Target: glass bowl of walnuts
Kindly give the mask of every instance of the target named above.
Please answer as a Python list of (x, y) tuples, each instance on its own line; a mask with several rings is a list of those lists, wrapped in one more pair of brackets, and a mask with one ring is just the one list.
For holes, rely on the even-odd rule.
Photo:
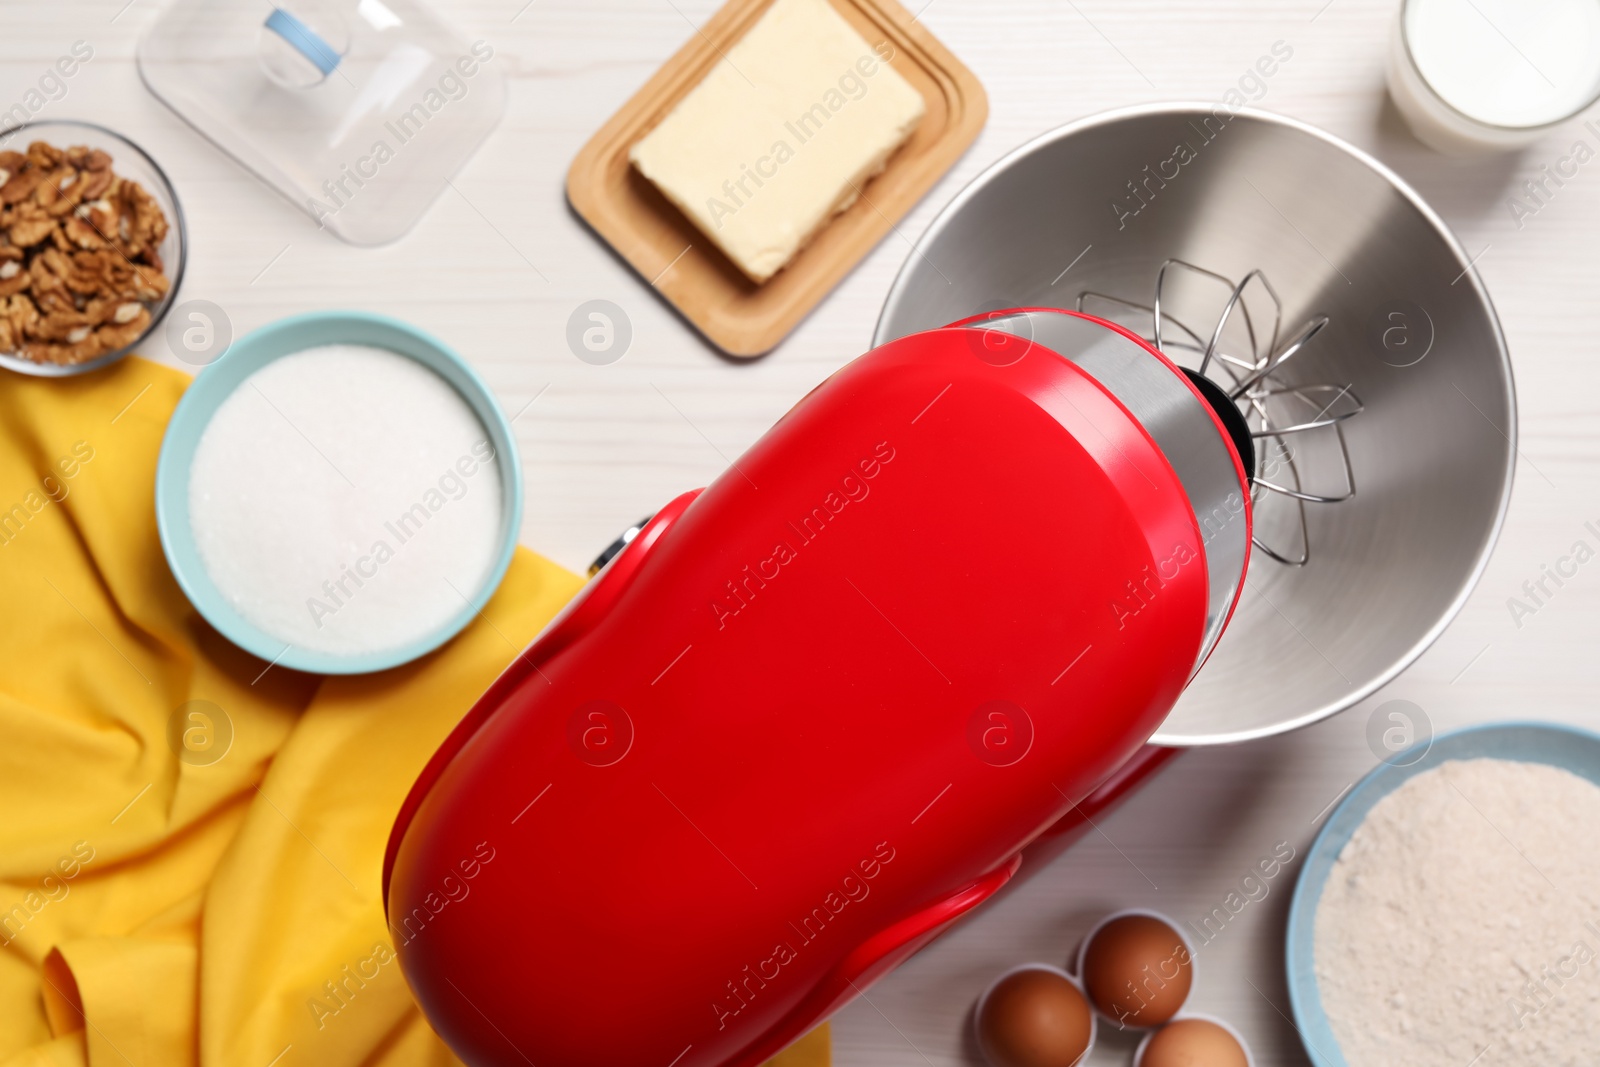
[(141, 148), (110, 130), (85, 122), (58, 120), (25, 123), (0, 132), (0, 366), (32, 375), (62, 376), (89, 372), (122, 358), (149, 337), (171, 305), (183, 276), (187, 238), (181, 207), (164, 172)]

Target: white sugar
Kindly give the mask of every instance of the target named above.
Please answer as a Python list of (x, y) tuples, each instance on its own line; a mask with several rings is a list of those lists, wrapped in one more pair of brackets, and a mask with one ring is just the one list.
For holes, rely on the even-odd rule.
[(191, 471), (189, 502), (192, 530), (205, 568), (220, 591), (246, 620), (288, 645), (315, 652), (354, 656), (391, 651), (431, 634), (462, 610), (490, 572), (498, 552), (503, 505), (498, 463), (484, 427), (466, 401), (439, 375), (414, 360), (377, 348), (334, 344), (278, 358), (245, 380), (218, 408), (198, 443)]
[(1448, 762), (1411, 779), (1376, 804), (1338, 857), (1316, 913), (1314, 956), (1321, 1000), (1349, 1067), (1527, 1067), (1593, 1067), (1600, 1025), (1600, 787), (1555, 767), (1490, 759)]

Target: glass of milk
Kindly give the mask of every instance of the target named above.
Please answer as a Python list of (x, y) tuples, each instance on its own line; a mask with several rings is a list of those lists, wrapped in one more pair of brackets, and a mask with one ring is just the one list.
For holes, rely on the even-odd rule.
[(1551, 127), (1576, 115), (1600, 98), (1600, 0), (1403, 0), (1390, 58), (1388, 82), (1395, 104), (1420, 140), (1439, 151), (1460, 154), (1513, 150), (1534, 142)]

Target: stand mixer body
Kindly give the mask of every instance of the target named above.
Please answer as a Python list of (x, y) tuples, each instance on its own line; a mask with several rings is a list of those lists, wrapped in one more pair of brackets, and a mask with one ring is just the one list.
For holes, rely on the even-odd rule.
[[(1133, 224), (1107, 208), (1128, 176), (1219, 119), (1207, 105), (1152, 105), (1085, 119), (1024, 145), (980, 176), (930, 226), (890, 292), (872, 351), (819, 386), (704, 493), (683, 495), (651, 520), (480, 701), (426, 768), (399, 815), (385, 862), (385, 898), (402, 968), (434, 1026), (467, 1062), (755, 1067), (973, 908), (1054, 855), (1184, 745), (1235, 743), (1306, 725), (1367, 698), (1422, 653), (1454, 616), (1482, 572), (1505, 515), (1516, 457), (1516, 404), (1504, 338), (1466, 252), (1420, 198), (1377, 162), (1318, 130), (1265, 112), (1239, 111)], [(1088, 315), (1016, 307), (1075, 301), (1149, 337)], [(952, 308), (1002, 308), (983, 320), (942, 327)], [(1267, 560), (1240, 599), (1252, 538)]]
[[(1051, 310), (1007, 320), (1011, 332), (961, 324), (892, 341), (848, 365), (803, 400), (711, 486), (665, 507), (493, 686), (429, 764), (398, 817), (384, 871), (389, 922), (407, 978), (435, 1027), (467, 1063), (755, 1065), (785, 1047), (1010, 879), (1023, 853), (1141, 749), (1213, 646), (1240, 591), (1249, 536), (1248, 475), (1223, 419), (1181, 371), (1133, 334), (1098, 319)], [(1036, 341), (1015, 328), (1031, 315)]]

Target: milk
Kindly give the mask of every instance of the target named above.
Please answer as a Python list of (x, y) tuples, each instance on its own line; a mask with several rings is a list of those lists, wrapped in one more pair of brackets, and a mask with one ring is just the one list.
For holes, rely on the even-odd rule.
[(1455, 152), (1515, 148), (1537, 139), (1544, 127), (1572, 116), (1593, 102), (1600, 91), (1600, 0), (1409, 0), (1403, 5), (1390, 66), (1390, 87), (1397, 106), (1421, 139), (1439, 149)]

